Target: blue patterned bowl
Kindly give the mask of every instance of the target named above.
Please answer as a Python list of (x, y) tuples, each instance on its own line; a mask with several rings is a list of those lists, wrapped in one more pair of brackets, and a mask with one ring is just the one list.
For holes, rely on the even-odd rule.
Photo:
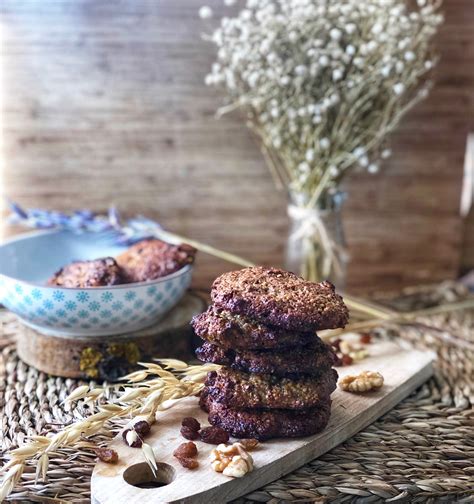
[(85, 260), (108, 256), (116, 256), (128, 247), (113, 244), (109, 235), (93, 233), (76, 234), (66, 231), (40, 231), (22, 235), (6, 242), (0, 246), (0, 302), (17, 315), (24, 323), (45, 334), (51, 334), (75, 336), (108, 335), (125, 333), (142, 329), (155, 323), (181, 299), (191, 282), (192, 266), (187, 266), (172, 274), (152, 281), (97, 288), (67, 288), (44, 285), (56, 270), (75, 260)]

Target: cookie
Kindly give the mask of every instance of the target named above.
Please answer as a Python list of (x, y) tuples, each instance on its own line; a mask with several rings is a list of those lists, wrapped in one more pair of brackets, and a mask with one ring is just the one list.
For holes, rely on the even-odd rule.
[(201, 408), (208, 412), (208, 419), (210, 424), (220, 427), (236, 438), (255, 438), (261, 441), (277, 437), (290, 438), (308, 436), (315, 434), (323, 430), (329, 422), (331, 411), (331, 399), (325, 399), (313, 408), (302, 410), (287, 410), (283, 409), (263, 410), (236, 409), (227, 407), (220, 403), (214, 401), (204, 393), (201, 397), (200, 402)]
[(225, 349), (216, 345), (206, 342), (196, 350), (196, 355), (199, 360), (227, 366), (233, 369), (249, 373), (270, 374), (283, 377), (294, 377), (302, 375), (319, 375), (323, 371), (327, 371), (335, 362), (335, 354), (328, 345), (317, 339), (313, 344), (295, 348), (290, 351), (255, 351), (248, 350), (236, 351), (229, 349)]
[(316, 340), (316, 334), (311, 331), (302, 332), (290, 331), (276, 327), (266, 326), (250, 318), (239, 315), (234, 315), (227, 311), (211, 306), (207, 311), (194, 317), (191, 323), (196, 334), (202, 339), (226, 349), (244, 350), (248, 349), (263, 350), (279, 350), (297, 346), (306, 345)]
[(217, 307), (228, 311), (234, 314), (246, 316), (268, 325), (278, 326), (287, 330), (304, 331), (312, 331), (344, 327), (348, 320), (348, 310), (343, 301), (341, 296), (335, 293), (335, 287), (329, 282), (313, 283), (305, 280), (292, 273), (280, 269), (260, 267), (252, 267), (223, 274), (214, 281), (211, 294), (212, 300)]
[(121, 254), (116, 258), (118, 263), (125, 273), (128, 282), (142, 282), (163, 277), (177, 271), (185, 266), (194, 262), (196, 249), (186, 244), (174, 245), (167, 243), (157, 239), (147, 239), (137, 243)]
[(218, 371), (209, 372), (205, 385), (206, 392), (213, 400), (231, 408), (301, 409), (314, 407), (322, 400), (326, 400), (335, 389), (338, 375), (334, 369), (330, 369), (316, 377), (301, 377), (297, 379), (281, 378), (269, 375), (251, 374), (223, 368)]
[(110, 257), (86, 261), (77, 261), (63, 267), (48, 280), (48, 285), (53, 285), (70, 288), (82, 288), (108, 286), (116, 285), (124, 283), (123, 273), (114, 259)]

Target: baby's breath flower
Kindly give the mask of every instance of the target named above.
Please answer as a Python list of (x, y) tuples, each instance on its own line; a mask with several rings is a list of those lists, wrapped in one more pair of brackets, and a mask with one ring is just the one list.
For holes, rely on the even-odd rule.
[(202, 6), (199, 10), (199, 15), (201, 19), (208, 19), (212, 17), (213, 16), (213, 12), (211, 8), (207, 6)]
[[(217, 49), (217, 59), (205, 81), (207, 85), (223, 86), (232, 100), (229, 110), (239, 107), (243, 109), (250, 127), (261, 137), (266, 149), (272, 149), (270, 159), (275, 162), (274, 168), (284, 181), (315, 198), (334, 187), (350, 168), (363, 166), (370, 174), (380, 170), (378, 160), (385, 158), (388, 150), (380, 148), (386, 137), (395, 127), (403, 114), (426, 95), (428, 88), (416, 89), (433, 66), (430, 42), (442, 20), (438, 10), (438, 0), (420, 0), (408, 3), (404, 0), (343, 0), (336, 2), (317, 0), (246, 0), (245, 7), (232, 17), (224, 17), (211, 38)], [(208, 7), (202, 7), (199, 15), (204, 18), (212, 17), (212, 10)], [(226, 5), (233, 5), (235, 0), (223, 0)]]
[(327, 138), (322, 138), (319, 142), (321, 149), (328, 149), (330, 146), (330, 140)]

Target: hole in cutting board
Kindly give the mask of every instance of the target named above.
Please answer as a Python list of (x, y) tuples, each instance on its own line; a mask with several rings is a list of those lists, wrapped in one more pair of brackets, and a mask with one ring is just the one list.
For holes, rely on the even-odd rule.
[(129, 484), (138, 488), (147, 489), (163, 487), (171, 483), (175, 478), (175, 469), (170, 465), (163, 463), (157, 463), (157, 476), (155, 477), (150, 467), (145, 461), (141, 463), (135, 464), (126, 469), (123, 475), (124, 480)]

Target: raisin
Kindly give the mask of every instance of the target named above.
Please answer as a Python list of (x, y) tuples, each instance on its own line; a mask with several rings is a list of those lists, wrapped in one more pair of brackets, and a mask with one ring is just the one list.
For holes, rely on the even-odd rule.
[(246, 451), (250, 451), (257, 447), (259, 443), (260, 442), (256, 439), (252, 439), (254, 438), (250, 439), (240, 439), (238, 442), (243, 446)]
[(142, 437), (149, 433), (151, 429), (151, 428), (150, 424), (146, 421), (144, 419), (133, 424), (133, 429)]
[(194, 459), (190, 458), (186, 458), (184, 457), (182, 458), (177, 458), (180, 464), (184, 467), (188, 469), (196, 469), (199, 465), (198, 461)]
[(199, 421), (192, 417), (185, 417), (182, 421), (182, 426), (184, 426), (195, 431), (199, 431), (201, 427)]
[(334, 357), (334, 366), (338, 367), (343, 365), (342, 354), (338, 353), (337, 355), (335, 352)]
[(362, 333), (360, 336), (360, 343), (363, 344), (370, 344), (371, 342), (371, 338), (372, 338), (370, 333)]
[(114, 464), (118, 462), (118, 454), (115, 450), (103, 447), (99, 447), (95, 449), (95, 451), (99, 459), (104, 462)]
[(191, 440), (195, 440), (199, 438), (199, 432), (190, 428), (186, 426), (182, 426), (180, 430), (181, 435), (186, 439)]
[(343, 366), (352, 364), (353, 362), (353, 361), (352, 357), (346, 354), (343, 354), (342, 357), (342, 364)]
[(200, 437), (203, 442), (211, 444), (216, 444), (216, 445), (220, 444), (225, 443), (229, 440), (229, 435), (226, 431), (219, 427), (213, 426), (209, 426), (211, 427), (206, 427), (200, 430)]
[(330, 342), (330, 344), (336, 351), (340, 351), (340, 344), (342, 340), (339, 338)]
[(186, 442), (188, 443), (183, 443), (179, 445), (177, 449), (173, 452), (173, 455), (177, 458), (191, 458), (196, 456), (198, 452), (196, 444), (193, 442)]

